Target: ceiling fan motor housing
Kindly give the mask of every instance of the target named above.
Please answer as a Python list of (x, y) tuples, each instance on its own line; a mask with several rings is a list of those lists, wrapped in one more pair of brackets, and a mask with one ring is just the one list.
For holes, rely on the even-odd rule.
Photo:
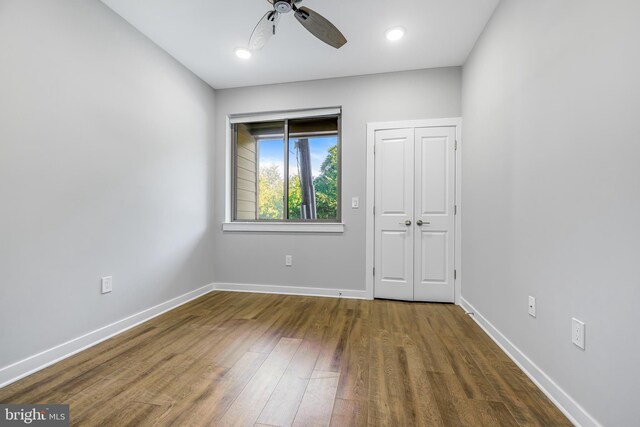
[(291, 11), (292, 9), (292, 0), (277, 0), (274, 5), (275, 9), (280, 13), (287, 13)]

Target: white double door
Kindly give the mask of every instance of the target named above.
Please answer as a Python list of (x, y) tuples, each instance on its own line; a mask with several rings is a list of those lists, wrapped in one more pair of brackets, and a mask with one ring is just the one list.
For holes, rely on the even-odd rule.
[(375, 244), (374, 297), (414, 301), (454, 302), (455, 169), (456, 165), (455, 127), (427, 127), (375, 131)]

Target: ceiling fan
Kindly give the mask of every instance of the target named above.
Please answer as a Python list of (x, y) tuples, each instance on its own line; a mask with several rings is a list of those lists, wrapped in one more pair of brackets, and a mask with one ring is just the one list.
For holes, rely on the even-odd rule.
[(316, 12), (306, 7), (296, 7), (303, 0), (266, 0), (273, 5), (273, 9), (266, 13), (256, 26), (251, 36), (248, 46), (250, 50), (261, 50), (274, 34), (281, 15), (293, 11), (296, 19), (311, 33), (319, 39), (329, 45), (338, 49), (348, 42), (343, 34), (330, 22), (325, 18)]

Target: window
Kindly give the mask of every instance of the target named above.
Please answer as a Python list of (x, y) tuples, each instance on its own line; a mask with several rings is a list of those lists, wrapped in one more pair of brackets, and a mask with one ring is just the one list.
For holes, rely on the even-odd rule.
[(297, 117), (274, 120), (241, 121), (232, 124), (233, 170), (232, 183), (232, 221), (279, 222), (340, 222), (340, 113), (334, 114), (306, 117)]

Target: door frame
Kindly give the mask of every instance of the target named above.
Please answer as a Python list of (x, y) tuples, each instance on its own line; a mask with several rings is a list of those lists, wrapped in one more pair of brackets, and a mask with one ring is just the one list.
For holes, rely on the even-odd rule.
[(461, 198), (462, 135), (462, 117), (449, 118), (399, 121), (381, 122), (367, 122), (366, 161), (366, 294), (368, 299), (374, 299), (374, 276), (373, 271), (375, 264), (375, 219), (374, 214), (375, 192), (375, 157), (374, 152), (376, 131), (384, 130), (408, 128), (439, 127), (455, 127), (455, 131), (457, 146), (455, 163), (456, 163), (454, 196), (457, 209), (455, 221), (454, 237), (455, 251), (454, 268), (457, 272), (454, 282), (454, 298), (455, 304), (460, 305), (460, 300), (462, 281), (461, 232), (462, 205)]

